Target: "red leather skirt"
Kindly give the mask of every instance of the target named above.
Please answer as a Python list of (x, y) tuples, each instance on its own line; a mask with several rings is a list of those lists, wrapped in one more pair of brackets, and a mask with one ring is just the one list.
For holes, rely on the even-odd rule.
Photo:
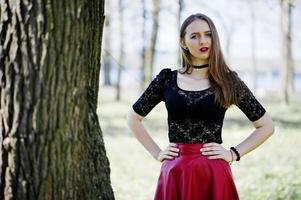
[(222, 159), (210, 160), (207, 157), (200, 154), (200, 149), (203, 145), (203, 143), (191, 144), (183, 144), (179, 143), (178, 147), (180, 150), (179, 156), (171, 160), (164, 160), (158, 181), (154, 200), (238, 200), (239, 198), (233, 179), (231, 169), (228, 163)]

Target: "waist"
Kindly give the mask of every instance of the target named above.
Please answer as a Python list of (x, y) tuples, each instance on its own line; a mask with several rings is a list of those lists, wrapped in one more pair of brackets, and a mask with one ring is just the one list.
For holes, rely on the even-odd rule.
[(177, 143), (177, 148), (179, 148), (179, 151), (180, 155), (195, 154), (200, 154), (200, 148), (202, 148), (205, 143), (195, 143), (191, 144), (183, 143)]

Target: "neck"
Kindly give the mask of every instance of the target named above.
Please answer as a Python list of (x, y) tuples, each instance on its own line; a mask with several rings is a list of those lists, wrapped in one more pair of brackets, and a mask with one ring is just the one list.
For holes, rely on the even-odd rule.
[(200, 65), (193, 65), (191, 66), (195, 69), (200, 69), (204, 68), (209, 67), (209, 64), (204, 64)]
[(196, 66), (208, 64), (209, 63), (209, 59), (196, 59), (192, 58), (191, 63), (191, 64)]
[(192, 75), (198, 77), (207, 77), (209, 72), (209, 70), (208, 65), (207, 67), (199, 68), (197, 68), (191, 67), (189, 70), (191, 74)]

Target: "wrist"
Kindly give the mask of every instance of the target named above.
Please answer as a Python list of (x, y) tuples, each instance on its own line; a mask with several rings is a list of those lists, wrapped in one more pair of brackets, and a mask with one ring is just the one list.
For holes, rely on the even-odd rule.
[(159, 151), (153, 154), (152, 155), (155, 160), (160, 160), (158, 158), (160, 154), (161, 150), (159, 150)]
[(230, 158), (229, 164), (231, 165), (234, 160), (234, 156), (232, 150), (229, 150), (230, 156), (231, 154), (231, 160)]
[(232, 150), (234, 157), (235, 155), (235, 161), (239, 161), (240, 159), (240, 154), (236, 148), (235, 147), (231, 147), (230, 150), (231, 152)]

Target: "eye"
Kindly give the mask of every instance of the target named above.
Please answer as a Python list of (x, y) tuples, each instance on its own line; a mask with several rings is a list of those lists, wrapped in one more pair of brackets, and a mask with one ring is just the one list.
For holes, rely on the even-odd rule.
[(196, 37), (196, 35), (192, 35), (191, 38), (191, 39), (195, 39)]
[(213, 36), (212, 35), (211, 32), (209, 33), (204, 34), (209, 37)]

